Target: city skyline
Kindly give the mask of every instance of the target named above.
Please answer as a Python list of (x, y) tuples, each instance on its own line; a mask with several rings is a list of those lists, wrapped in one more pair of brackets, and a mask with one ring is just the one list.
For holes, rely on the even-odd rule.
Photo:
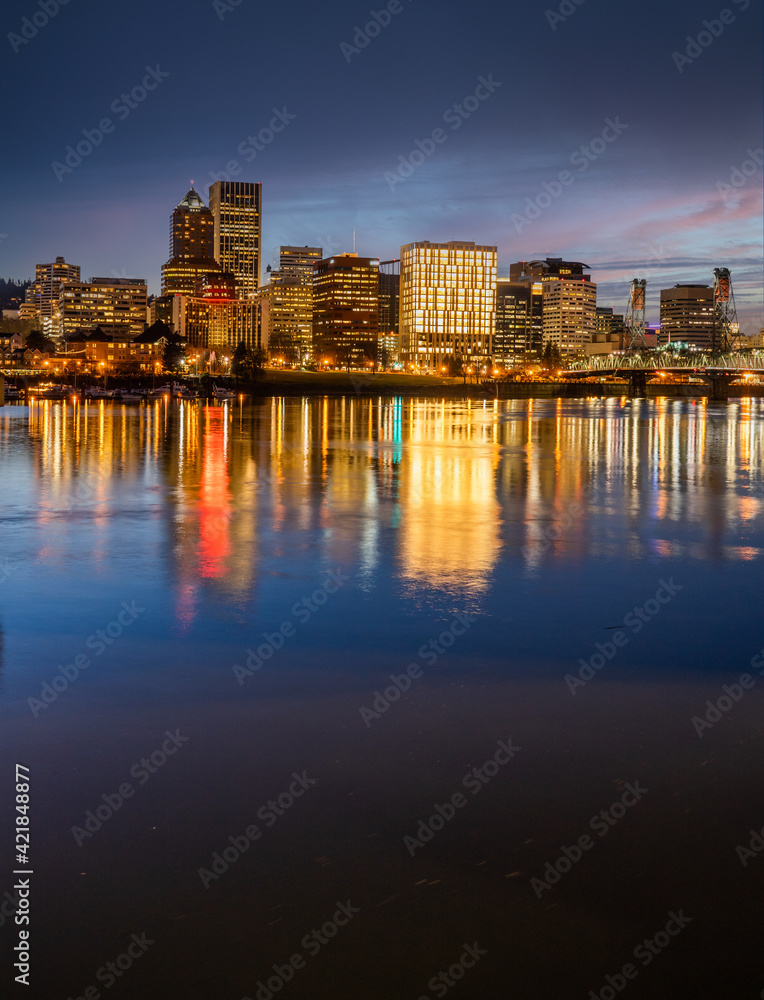
[[(401, 1), (393, 14), (379, 9), (384, 26), (365, 32), (370, 13), (344, 1), (323, 12), (304, 12), (288, 30), (295, 72), (282, 74), (282, 46), (274, 45), (249, 58), (252, 34), (279, 39), (286, 30), (277, 12), (234, 3), (192, 4), (183, 20), (139, 2), (111, 44), (104, 30), (117, 25), (110, 12), (92, 22), (71, 18), (67, 6), (20, 43), (9, 38), (5, 71), (30, 99), (45, 98), (36, 115), (20, 117), (8, 181), (15, 198), (3, 213), (0, 273), (27, 278), (39, 260), (78, 260), (85, 273), (145, 277), (156, 294), (165, 253), (167, 213), (193, 180), (205, 197), (215, 176), (265, 185), (261, 264), (275, 264), (274, 247), (307, 243), (337, 252), (351, 249), (354, 229), (358, 253), (388, 259), (415, 239), (441, 242), (468, 237), (499, 247), (500, 277), (512, 260), (551, 256), (588, 260), (597, 275), (600, 302), (623, 311), (632, 277), (648, 278), (648, 315), (657, 316), (657, 289), (685, 281), (702, 282), (717, 265), (732, 269), (742, 326), (750, 332), (762, 327), (761, 250), (761, 88), (755, 11), (747, 0), (732, 0), (730, 19), (709, 34), (702, 13), (686, 2), (667, 9), (650, 0), (639, 15), (647, 29), (636, 38), (626, 12), (581, 4), (513, 13), (480, 3), (467, 19), (454, 3), (431, 8)], [(86, 67), (59, 94), (39, 71), (40, 60), (65, 67), (71, 59)], [(9, 35), (19, 34), (31, 11), (19, 0), (6, 13)], [(177, 54), (209, 40), (207, 71)], [(732, 100), (723, 95), (743, 65), (750, 84)], [(442, 57), (458, 37), (458, 63)], [(83, 157), (76, 153), (66, 166), (67, 148), (82, 144)], [(225, 79), (223, 98), (208, 83)], [(98, 143), (89, 152), (84, 130)], [(99, 141), (99, 123), (111, 120)]]

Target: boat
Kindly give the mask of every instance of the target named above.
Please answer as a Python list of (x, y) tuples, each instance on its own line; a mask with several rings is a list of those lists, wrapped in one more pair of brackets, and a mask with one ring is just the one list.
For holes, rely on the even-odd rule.
[(223, 401), (230, 400), (235, 398), (235, 393), (225, 388), (220, 388), (215, 384), (213, 382), (212, 389), (213, 397), (219, 401)]
[(18, 400), (22, 398), (22, 393), (14, 386), (6, 385), (4, 393), (6, 401), (11, 401)]
[(112, 397), (115, 401), (122, 402), (142, 402), (145, 397), (141, 394), (135, 392), (123, 391), (124, 392), (116, 391)]

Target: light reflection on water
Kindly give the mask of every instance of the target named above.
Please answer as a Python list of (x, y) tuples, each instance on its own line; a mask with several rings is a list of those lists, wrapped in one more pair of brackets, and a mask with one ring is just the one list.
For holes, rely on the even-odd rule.
[(127, 503), (155, 529), (157, 544), (168, 544), (179, 621), (191, 619), (197, 589), (215, 584), (222, 600), (237, 598), (254, 586), (265, 534), (287, 560), (303, 532), (327, 561), (359, 566), (360, 579), (370, 584), (380, 569), (381, 547), (389, 548), (400, 586), (481, 594), (489, 588), (498, 561), (519, 562), (527, 573), (563, 560), (669, 558), (748, 560), (759, 558), (761, 499), (752, 492), (762, 473), (762, 402), (747, 400), (715, 408), (702, 401), (451, 402), (407, 399), (312, 398), (215, 405), (157, 403), (140, 409), (95, 402), (71, 406), (41, 401), (26, 412), (6, 407), (0, 420), (6, 498), (19, 498), (15, 514), (35, 514), (38, 560), (63, 559), (68, 542), (59, 529), (62, 516), (87, 519), (89, 546), (83, 556), (96, 565), (109, 556), (110, 511)]

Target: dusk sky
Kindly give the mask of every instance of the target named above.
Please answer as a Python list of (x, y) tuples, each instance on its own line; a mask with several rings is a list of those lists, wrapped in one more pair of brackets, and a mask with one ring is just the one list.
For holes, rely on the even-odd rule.
[[(62, 255), (81, 266), (83, 275), (143, 277), (158, 294), (161, 264), (167, 259), (169, 214), (193, 182), (207, 203), (210, 182), (236, 160), (231, 178), (263, 183), (263, 270), (280, 244), (312, 244), (330, 251), (352, 250), (354, 229), (359, 254), (395, 258), (404, 242), (462, 239), (499, 246), (499, 275), (515, 260), (558, 255), (588, 263), (599, 286), (598, 303), (624, 311), (631, 278), (648, 278), (648, 320), (657, 321), (658, 290), (680, 281), (711, 282), (714, 266), (730, 267), (744, 333), (755, 333), (764, 323), (762, 308), (762, 4), (753, 0), (730, 0), (729, 5), (648, 0), (638, 5), (597, 1), (520, 4), (411, 0), (382, 4), (259, 4), (253, 0), (116, 5), (70, 0), (27, 41), (20, 41), (23, 26), (42, 8), (31, 0), (11, 0), (5, 7), (5, 207), (0, 222), (0, 276), (33, 277), (34, 265)], [(106, 117), (113, 127), (70, 173), (53, 167)], [(274, 109), (289, 121), (258, 153), (247, 143), (274, 118)], [(419, 139), (432, 154), (406, 177), (390, 182)], [(372, 21), (370, 9), (391, 22), (353, 53), (355, 30)], [(131, 110), (120, 101), (146, 78), (148, 66), (159, 80)], [(448, 111), (478, 90), (477, 106), (463, 119)], [(576, 151), (601, 137), (589, 159)], [(542, 208), (523, 215), (540, 194)], [(425, 143), (438, 128), (442, 142)]]

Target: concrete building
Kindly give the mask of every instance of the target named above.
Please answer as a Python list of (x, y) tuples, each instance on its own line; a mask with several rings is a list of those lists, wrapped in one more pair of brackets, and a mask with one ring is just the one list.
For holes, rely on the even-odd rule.
[(261, 342), (258, 326), (258, 304), (256, 300), (243, 300), (237, 297), (238, 288), (235, 276), (229, 273), (220, 272), (204, 276), (198, 281), (194, 296), (176, 296), (176, 320), (175, 331), (191, 347), (203, 352), (214, 352), (218, 358), (230, 357), (239, 343), (255, 348), (266, 345)]
[(280, 246), (280, 254), (279, 273), (284, 277), (290, 277), (297, 278), (304, 284), (312, 287), (314, 265), (323, 259), (323, 249), (319, 247), (306, 247)]
[(708, 285), (694, 284), (678, 284), (670, 289), (662, 289), (660, 295), (660, 344), (706, 351), (711, 349), (714, 331), (714, 289)]
[(214, 222), (213, 255), (223, 272), (234, 274), (237, 299), (252, 299), (260, 284), (261, 226), (261, 203), (262, 187), (261, 183), (216, 181), (209, 189), (209, 202)]
[(564, 354), (581, 353), (596, 331), (596, 285), (585, 272), (590, 269), (588, 265), (577, 261), (566, 261), (561, 258), (548, 258), (541, 260), (515, 262), (510, 268), (510, 279), (542, 286), (542, 334), (543, 344), (552, 343)]
[(438, 370), (446, 364), (449, 358), (458, 355), (478, 365), (490, 364), (493, 347), (497, 268), (497, 248), (468, 241), (454, 241), (438, 244), (423, 241), (401, 247), (400, 317), (401, 360), (412, 367)]
[(313, 285), (306, 283), (304, 275), (292, 272), (274, 271), (270, 273), (270, 282), (259, 289), (256, 296), (260, 311), (261, 338), (268, 346), (269, 353), (272, 359), (293, 363), (302, 363), (311, 356), (313, 348)]
[(354, 253), (342, 253), (314, 264), (313, 301), (313, 331), (314, 359), (319, 363), (327, 360), (338, 366), (364, 367), (377, 358), (379, 319), (378, 308), (379, 286), (379, 258), (360, 257)]
[[(80, 266), (67, 264), (64, 257), (57, 257), (53, 263), (36, 265), (35, 281), (27, 290), (24, 303), (19, 310), (22, 318), (36, 320), (40, 325), (41, 332), (49, 338), (60, 340), (62, 335), (59, 307), (60, 293), (62, 283), (80, 283)], [(33, 310), (28, 307), (33, 306)]]
[(78, 282), (65, 282), (60, 285), (59, 300), (59, 337), (67, 337), (77, 330), (94, 330), (98, 326), (103, 332), (125, 340), (132, 340), (144, 331), (147, 318), (147, 287), (144, 279), (122, 279), (94, 277), (89, 283)]

